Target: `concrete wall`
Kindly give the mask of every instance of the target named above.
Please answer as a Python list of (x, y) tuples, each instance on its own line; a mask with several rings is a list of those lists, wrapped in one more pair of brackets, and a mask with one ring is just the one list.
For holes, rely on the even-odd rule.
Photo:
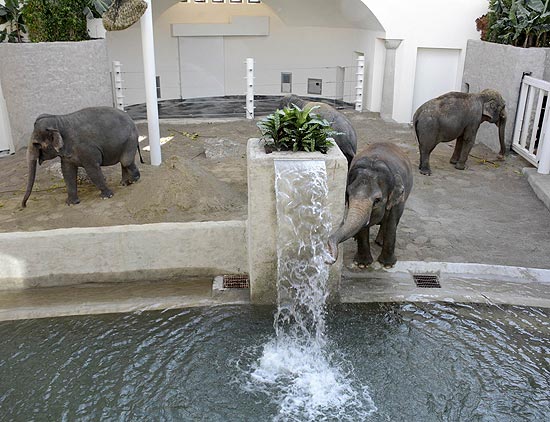
[[(495, 89), (500, 92), (506, 102), (508, 117), (506, 128), (506, 145), (511, 145), (522, 76), (524, 72), (531, 72), (532, 77), (541, 79), (548, 76), (550, 69), (545, 67), (549, 62), (550, 49), (531, 48), (527, 49), (513, 46), (470, 40), (468, 45), (462, 82), (464, 91), (475, 93), (487, 88)], [(494, 124), (483, 123), (478, 132), (476, 141), (486, 145), (495, 151), (499, 151), (498, 134), (498, 129)]]
[(15, 149), (21, 149), (27, 145), (36, 117), (42, 113), (59, 114), (69, 113), (88, 106), (113, 106), (110, 73), (107, 58), (106, 44), (103, 39), (79, 42), (30, 43), (16, 44), (0, 43), (0, 81), (6, 102)]
[[(222, 274), (247, 272), (248, 266), (246, 250), (246, 221), (226, 221), (221, 222), (187, 223), (168, 223), (90, 228), (78, 228), (31, 232), (0, 233), (0, 290), (42, 286), (77, 284), (92, 282), (151, 281), (164, 280), (187, 276), (213, 276)], [(232, 247), (227, 247), (229, 241)]]
[[(343, 218), (345, 203), (345, 189), (347, 174), (347, 161), (338, 147), (332, 147), (327, 154), (300, 152), (275, 152), (267, 155), (257, 139), (250, 139), (247, 148), (248, 196), (248, 246), (250, 285), (250, 294), (252, 303), (265, 304), (275, 304), (277, 299), (277, 221), (274, 160), (279, 159), (314, 160), (324, 160), (326, 166), (328, 191), (327, 206), (332, 217), (332, 227), (338, 226)], [(343, 253), (339, 253), (339, 261), (331, 267), (328, 281), (331, 300), (336, 300), (339, 289)]]

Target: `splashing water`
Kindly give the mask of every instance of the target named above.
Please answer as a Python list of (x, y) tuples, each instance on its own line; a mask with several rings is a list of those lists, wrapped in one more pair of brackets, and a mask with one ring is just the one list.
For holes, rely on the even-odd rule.
[(331, 229), (331, 221), (326, 202), (328, 190), (325, 163), (320, 161), (275, 160), (278, 233), (278, 275), (277, 279), (278, 301), (274, 322), (275, 337), (264, 346), (261, 358), (253, 366), (250, 380), (244, 388), (272, 396), (280, 411), (274, 420), (362, 420), (376, 410), (367, 388), (353, 381), (352, 371), (344, 369), (346, 362), (337, 362), (338, 356), (329, 352), (329, 344), (325, 336), (325, 303), (328, 296), (328, 266), (324, 263), (328, 256), (324, 246)]

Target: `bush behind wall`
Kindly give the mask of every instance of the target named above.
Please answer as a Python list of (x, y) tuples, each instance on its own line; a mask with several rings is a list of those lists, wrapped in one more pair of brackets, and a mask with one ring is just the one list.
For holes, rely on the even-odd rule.
[(83, 11), (90, 1), (87, 0), (28, 0), (25, 7), (25, 20), (31, 42), (77, 41), (88, 40), (89, 36), (87, 32), (86, 21), (86, 17)]

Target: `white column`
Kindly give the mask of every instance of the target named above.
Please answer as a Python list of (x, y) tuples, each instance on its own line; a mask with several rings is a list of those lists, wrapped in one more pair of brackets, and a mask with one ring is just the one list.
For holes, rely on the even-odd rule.
[(380, 115), (383, 119), (390, 120), (393, 118), (393, 108), (395, 84), (396, 49), (398, 48), (402, 41), (401, 39), (385, 39), (384, 43), (386, 50), (384, 73), (382, 92), (382, 99)]
[(15, 152), (15, 148), (14, 148), (9, 117), (7, 108), (3, 94), (1, 84), (0, 85), (0, 150), (9, 150), (10, 154)]
[(140, 19), (142, 39), (142, 45), (144, 69), (147, 111), (148, 134), (150, 149), (151, 164), (157, 166), (161, 164), (160, 132), (158, 114), (158, 106), (156, 86), (156, 78), (153, 29), (152, 9), (151, 0), (146, 0), (148, 6), (144, 14)]
[(253, 58), (246, 58), (246, 83), (247, 87), (246, 92), (246, 119), (254, 119), (254, 62)]

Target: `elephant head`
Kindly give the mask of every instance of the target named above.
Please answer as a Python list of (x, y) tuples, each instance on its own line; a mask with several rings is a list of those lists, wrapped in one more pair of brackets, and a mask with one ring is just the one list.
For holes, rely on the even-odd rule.
[(388, 210), (405, 201), (405, 186), (402, 178), (398, 173), (393, 173), (384, 161), (362, 157), (361, 159), (353, 163), (349, 173), (346, 193), (347, 197), (346, 212), (342, 223), (338, 229), (330, 235), (328, 243), (328, 251), (331, 257), (326, 263), (333, 264), (338, 259), (338, 244), (354, 236), (362, 229), (380, 223)]
[(290, 107), (293, 104), (301, 108), (303, 108), (307, 102), (298, 96), (293, 94), (292, 94), (282, 97), (279, 104), (280, 109), (282, 109), (286, 107)]
[(496, 124), (499, 129), (499, 136), (500, 150), (498, 158), (502, 159), (505, 154), (505, 129), (507, 118), (504, 99), (496, 90), (486, 89), (480, 92), (480, 96), (482, 100), (482, 120), (485, 121)]
[(37, 161), (40, 165), (44, 161), (52, 159), (59, 156), (64, 145), (63, 139), (54, 121), (47, 115), (43, 115), (38, 117), (35, 122), (34, 129), (29, 142), (27, 150), (27, 162), (29, 170), (26, 192), (22, 202), (22, 207), (26, 207), (26, 203), (31, 193), (35, 181)]

